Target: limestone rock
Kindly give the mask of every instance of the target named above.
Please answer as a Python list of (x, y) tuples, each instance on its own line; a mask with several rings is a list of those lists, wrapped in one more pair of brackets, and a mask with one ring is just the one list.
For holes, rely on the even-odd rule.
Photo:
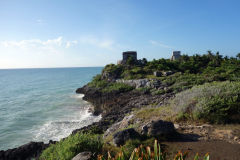
[(92, 152), (82, 152), (78, 154), (71, 160), (92, 160), (93, 159)]
[(172, 133), (174, 129), (174, 126), (172, 122), (171, 122), (160, 120), (156, 121), (152, 121), (148, 123), (144, 126), (142, 128), (142, 134), (147, 134), (151, 136), (153, 136), (164, 133)]
[(137, 138), (139, 135), (135, 130), (134, 128), (129, 128), (131, 129), (126, 129), (118, 132), (113, 135), (113, 144), (118, 147), (121, 145), (123, 145), (128, 139)]
[(120, 129), (125, 128), (129, 125), (131, 119), (132, 120), (134, 116), (135, 115), (128, 115), (130, 116), (125, 116), (123, 120), (119, 122), (114, 124), (106, 130), (106, 131), (103, 136), (103, 138), (105, 138), (116, 131)]

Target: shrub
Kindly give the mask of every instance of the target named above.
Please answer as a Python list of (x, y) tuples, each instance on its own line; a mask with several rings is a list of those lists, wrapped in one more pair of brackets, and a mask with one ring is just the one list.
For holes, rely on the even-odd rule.
[(152, 89), (149, 87), (142, 87), (135, 89), (138, 90), (140, 92), (148, 92)]
[(98, 137), (96, 136), (98, 135), (92, 136), (89, 134), (91, 133), (79, 133), (70, 136), (64, 140), (59, 140), (61, 141), (55, 144), (51, 144), (50, 147), (49, 147), (43, 151), (40, 157), (41, 160), (46, 160), (44, 159), (51, 160), (70, 160), (79, 153), (87, 150), (98, 153), (101, 151), (103, 144), (102, 139)]
[(152, 94), (153, 95), (161, 95), (166, 93), (166, 91), (164, 90), (155, 90), (157, 91), (153, 91)]
[(225, 82), (219, 82), (207, 83), (203, 85), (195, 86), (192, 89), (176, 94), (176, 98), (172, 102), (175, 112), (181, 112), (191, 114), (195, 117), (199, 119), (205, 119), (212, 123), (223, 123), (232, 121), (233, 122), (239, 122), (239, 118), (238, 116), (240, 112), (240, 82), (231, 82), (227, 81)]
[(126, 92), (130, 91), (134, 89), (133, 87), (124, 83), (110, 83), (108, 86), (101, 90), (101, 92), (105, 93), (109, 93), (113, 91)]

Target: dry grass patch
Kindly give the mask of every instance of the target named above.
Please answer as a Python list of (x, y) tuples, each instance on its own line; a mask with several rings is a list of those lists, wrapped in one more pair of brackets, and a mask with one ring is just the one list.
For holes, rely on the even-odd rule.
[(140, 118), (144, 120), (163, 119), (162, 120), (172, 121), (175, 118), (173, 118), (175, 115), (172, 108), (168, 106), (161, 106), (163, 107), (159, 107), (149, 108), (149, 107), (138, 109), (140, 110), (134, 110), (134, 114), (136, 115), (136, 118)]

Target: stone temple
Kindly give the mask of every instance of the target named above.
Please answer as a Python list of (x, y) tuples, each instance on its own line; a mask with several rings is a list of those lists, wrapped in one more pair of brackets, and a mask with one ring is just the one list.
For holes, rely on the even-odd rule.
[(172, 54), (172, 58), (171, 56), (170, 60), (178, 60), (181, 56), (181, 51), (173, 51)]
[(123, 59), (122, 60), (118, 60), (117, 63), (118, 64), (126, 64), (127, 63), (127, 59), (132, 56), (135, 61), (137, 61), (137, 52), (135, 51), (127, 51), (122, 53), (123, 57)]

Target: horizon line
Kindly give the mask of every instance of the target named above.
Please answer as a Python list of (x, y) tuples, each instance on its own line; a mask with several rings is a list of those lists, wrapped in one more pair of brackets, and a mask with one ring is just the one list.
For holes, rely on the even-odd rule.
[(0, 70), (5, 70), (18, 69), (60, 69), (63, 68), (61, 69), (66, 68), (87, 68), (100, 67), (105, 67), (103, 66), (89, 66), (87, 67), (53, 67), (39, 68), (0, 68)]

